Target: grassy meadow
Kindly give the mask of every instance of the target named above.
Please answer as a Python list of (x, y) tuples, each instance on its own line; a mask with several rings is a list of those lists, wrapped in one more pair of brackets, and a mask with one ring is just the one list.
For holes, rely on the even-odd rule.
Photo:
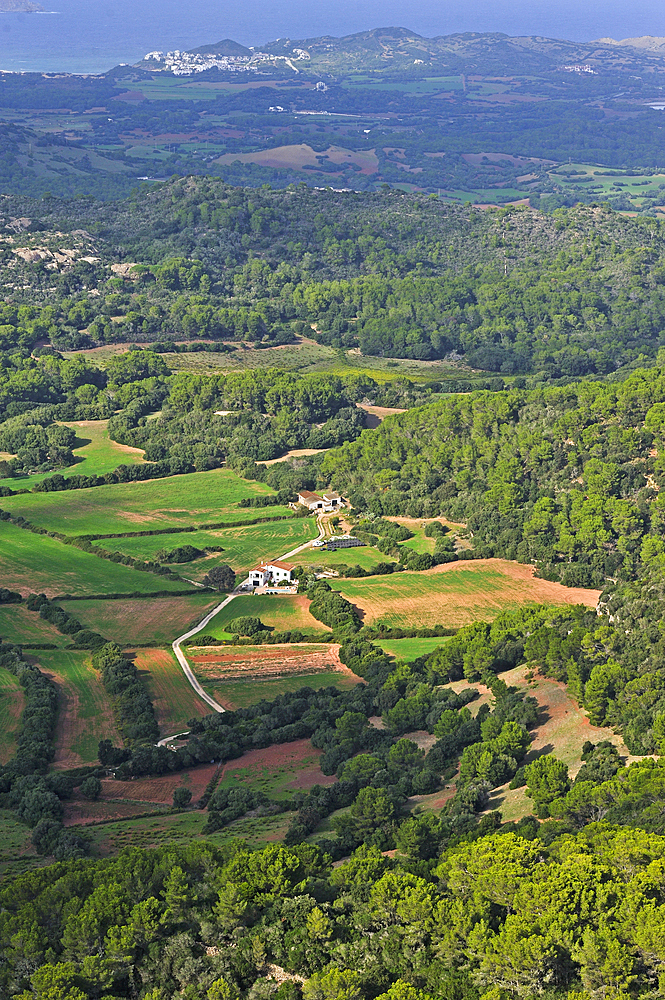
[(16, 738), (20, 728), (20, 721), (25, 702), (23, 690), (16, 677), (8, 670), (0, 667), (0, 764), (6, 764), (13, 755), (16, 748)]
[(233, 619), (243, 616), (259, 617), (264, 624), (279, 631), (297, 629), (311, 633), (324, 631), (323, 624), (311, 616), (308, 611), (309, 601), (304, 595), (250, 595), (237, 597), (218, 613), (205, 628), (205, 633), (221, 639), (227, 638), (229, 634), (224, 627)]
[(447, 641), (445, 636), (434, 638), (411, 638), (391, 640), (375, 640), (374, 644), (378, 646), (388, 654), (404, 662), (411, 662), (432, 652)]
[(122, 646), (151, 643), (168, 644), (203, 618), (220, 600), (220, 596), (210, 593), (192, 592), (192, 595), (118, 600), (62, 601), (60, 605), (87, 627)]
[[(265, 523), (241, 527), (132, 538), (107, 539), (99, 543), (106, 548), (146, 560), (155, 559), (155, 553), (164, 548), (169, 550), (185, 544), (203, 549), (207, 546), (222, 546), (223, 552), (213, 553), (188, 563), (172, 564), (173, 568), (185, 577), (201, 581), (211, 567), (223, 562), (229, 564), (238, 573), (249, 570), (264, 558), (275, 558), (317, 536), (316, 523), (313, 518), (289, 518)], [(255, 516), (269, 516), (273, 508), (253, 510)], [(301, 554), (293, 559), (300, 563)]]
[(90, 653), (83, 651), (40, 651), (34, 658), (40, 668), (55, 681), (59, 688), (60, 698), (55, 743), (56, 750), (54, 764), (56, 768), (69, 768), (94, 763), (97, 759), (98, 742), (108, 737), (118, 746), (123, 742), (115, 724), (111, 699), (104, 689), (100, 675), (92, 665)]
[(247, 708), (263, 700), (269, 701), (283, 694), (297, 691), (304, 687), (316, 690), (332, 686), (344, 689), (353, 687), (360, 681), (348, 675), (335, 671), (307, 674), (305, 673), (271, 679), (267, 677), (261, 679), (215, 682), (204, 683), (204, 687), (220, 704), (229, 709)]
[[(180, 580), (174, 581), (105, 560), (43, 535), (39, 535), (6, 522), (0, 522), (0, 578), (3, 586), (26, 595), (30, 593), (44, 593), (49, 597), (64, 594), (79, 595), (113, 593), (152, 593), (163, 590), (184, 590), (188, 585)], [(50, 494), (56, 498), (63, 494)]]
[[(128, 532), (173, 527), (183, 527), (226, 519), (237, 521), (251, 520), (259, 513), (253, 508), (238, 508), (237, 503), (243, 499), (272, 493), (269, 487), (242, 479), (230, 470), (220, 469), (211, 471), (132, 483), (125, 483), (67, 492), (27, 494), (2, 499), (3, 508), (13, 514), (20, 515), (40, 527), (70, 535)], [(289, 513), (289, 508), (271, 507), (269, 513)]]
[(37, 612), (29, 611), (25, 606), (18, 604), (0, 605), (0, 639), (8, 642), (26, 646), (37, 644), (51, 643), (60, 647), (65, 645), (71, 640), (57, 631), (54, 626), (41, 618)]
[[(92, 420), (88, 421), (60, 422), (65, 426), (70, 427), (76, 431), (77, 439), (73, 452), (76, 460), (73, 465), (57, 471), (67, 478), (73, 475), (101, 475), (113, 471), (121, 464), (131, 465), (143, 462), (143, 450), (122, 445), (111, 440), (108, 435), (107, 420)], [(3, 479), (3, 484), (13, 489), (29, 488), (54, 473), (48, 472), (29, 476)]]
[(129, 652), (147, 688), (154, 705), (161, 734), (167, 736), (186, 730), (190, 719), (197, 718), (210, 714), (210, 708), (193, 690), (176, 660), (171, 649), (144, 649)]

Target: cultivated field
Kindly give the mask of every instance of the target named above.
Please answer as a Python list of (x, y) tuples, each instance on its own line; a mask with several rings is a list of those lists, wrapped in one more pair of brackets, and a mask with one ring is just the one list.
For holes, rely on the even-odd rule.
[(329, 686), (352, 687), (363, 681), (340, 662), (338, 644), (288, 644), (290, 645), (202, 647), (191, 649), (188, 658), (197, 677), (222, 705), (229, 709), (245, 707), (263, 700), (269, 700), (281, 694), (298, 690), (303, 687), (318, 689)]
[(205, 633), (216, 638), (226, 638), (228, 634), (223, 627), (233, 619), (243, 616), (251, 616), (260, 618), (262, 622), (278, 631), (298, 629), (310, 633), (319, 633), (327, 630), (323, 624), (309, 614), (309, 599), (303, 595), (249, 595), (236, 598), (218, 613), (205, 628)]
[(435, 625), (460, 626), (478, 620), (492, 620), (500, 611), (526, 604), (542, 603), (551, 605), (580, 604), (595, 606), (600, 595), (596, 590), (568, 587), (534, 578), (534, 568), (500, 559), (486, 559), (445, 564), (421, 573), (404, 572), (397, 575), (362, 580), (334, 580), (331, 585), (359, 608), (366, 624), (380, 622), (397, 627), (430, 627)]
[(114, 720), (111, 700), (103, 687), (100, 674), (92, 667), (90, 653), (74, 651), (42, 651), (33, 658), (40, 668), (55, 681), (59, 688), (60, 696), (56, 734), (54, 766), (58, 768), (70, 768), (97, 762), (98, 741), (109, 738), (118, 746), (122, 742)]
[[(107, 428), (108, 421), (104, 420), (67, 422), (62, 424), (74, 429), (77, 435), (77, 441), (73, 451), (76, 461), (73, 465), (58, 471), (67, 478), (72, 475), (101, 475), (114, 470), (121, 464), (129, 465), (143, 462), (143, 450), (119, 444), (109, 438)], [(3, 484), (13, 489), (30, 488), (53, 473), (40, 473), (31, 476), (3, 480)]]
[(217, 162), (229, 164), (234, 162), (253, 163), (267, 167), (301, 169), (306, 166), (316, 168), (320, 166), (319, 156), (324, 157), (326, 162), (346, 167), (353, 164), (360, 168), (360, 173), (367, 176), (378, 171), (378, 160), (374, 149), (362, 150), (351, 150), (336, 146), (330, 146), (323, 154), (318, 154), (306, 142), (301, 144), (287, 145), (249, 153), (228, 153), (220, 156)]
[(405, 662), (410, 662), (422, 656), (427, 655), (447, 641), (446, 637), (437, 637), (435, 638), (411, 638), (392, 640), (374, 640), (374, 644), (378, 646), (390, 655)]
[[(226, 519), (242, 521), (258, 516), (253, 508), (237, 508), (241, 499), (272, 493), (268, 487), (242, 479), (229, 470), (220, 469), (207, 472), (189, 474), (142, 482), (118, 484), (62, 493), (27, 494), (2, 499), (2, 507), (14, 514), (19, 514), (40, 527), (73, 535), (104, 533), (118, 533), (170, 527), (181, 527)], [(272, 507), (270, 513), (289, 513), (288, 508)]]
[[(223, 562), (231, 565), (236, 572), (247, 571), (265, 558), (274, 558), (317, 536), (316, 523), (313, 518), (289, 518), (243, 527), (191, 532), (179, 534), (110, 539), (99, 542), (105, 548), (138, 558), (153, 559), (156, 552), (163, 548), (170, 549), (187, 544), (202, 549), (208, 546), (220, 546), (225, 550), (185, 564), (172, 564), (172, 568), (185, 577), (201, 581), (211, 567)], [(253, 515), (269, 517), (273, 508), (253, 510)], [(300, 554), (293, 559), (300, 561)]]
[(5, 668), (0, 668), (0, 764), (6, 764), (13, 755), (16, 749), (16, 738), (20, 728), (20, 721), (25, 703), (23, 690), (16, 677)]
[(172, 735), (184, 731), (188, 726), (189, 720), (210, 714), (210, 707), (195, 693), (170, 649), (142, 649), (127, 651), (131, 656), (152, 699), (162, 736)]
[[(78, 595), (108, 593), (150, 593), (163, 590), (182, 590), (188, 588), (186, 583), (135, 570), (103, 559), (43, 535), (39, 535), (6, 522), (0, 522), (0, 578), (2, 585), (25, 596), (33, 592), (44, 593), (49, 597), (64, 594)], [(62, 499), (63, 494), (56, 493), (49, 496)], [(55, 518), (56, 507), (52, 512)], [(81, 493), (95, 491), (77, 491)]]
[(194, 592), (190, 595), (119, 600), (62, 601), (60, 605), (87, 627), (122, 646), (138, 645), (150, 643), (168, 644), (203, 618), (207, 612), (220, 602), (220, 597), (214, 594)]
[(0, 605), (0, 639), (12, 643), (24, 645), (49, 643), (60, 647), (66, 645), (70, 641), (69, 637), (61, 635), (54, 626), (39, 617), (39, 613), (29, 611), (24, 605)]

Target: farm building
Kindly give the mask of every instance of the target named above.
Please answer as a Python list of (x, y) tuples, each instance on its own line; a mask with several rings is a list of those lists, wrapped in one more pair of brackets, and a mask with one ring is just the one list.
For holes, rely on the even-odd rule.
[(359, 539), (350, 535), (341, 535), (339, 536), (333, 536), (327, 539), (326, 546), (327, 550), (334, 551), (338, 549), (356, 547), (365, 544)]
[(332, 490), (319, 494), (306, 490), (298, 493), (298, 502), (312, 511), (320, 510), (323, 511), (330, 511), (335, 509), (344, 505), (345, 501), (336, 491)]
[(261, 563), (259, 567), (250, 571), (249, 576), (249, 581), (252, 586), (265, 586), (271, 583), (275, 584), (284, 581), (291, 582), (294, 578), (294, 566), (277, 560), (267, 563)]

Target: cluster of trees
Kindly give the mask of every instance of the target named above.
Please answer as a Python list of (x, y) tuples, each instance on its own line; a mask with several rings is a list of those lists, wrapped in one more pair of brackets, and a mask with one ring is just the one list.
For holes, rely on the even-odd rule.
[(26, 600), (26, 608), (30, 611), (38, 612), (40, 617), (47, 621), (63, 634), (70, 636), (73, 646), (77, 648), (95, 649), (105, 644), (105, 638), (92, 630), (84, 628), (80, 621), (63, 608), (52, 602), (43, 594), (30, 594)]
[(5, 765), (0, 766), (0, 801), (15, 812), (19, 819), (32, 829), (32, 842), (40, 853), (54, 855), (60, 859), (82, 856), (87, 850), (87, 840), (74, 831), (67, 831), (62, 824), (62, 799), (70, 797), (77, 780), (57, 773), (47, 773), (54, 755), (53, 742), (57, 717), (58, 695), (56, 685), (34, 664), (28, 663), (17, 648), (0, 642), (0, 666), (14, 675), (23, 689), (25, 700), (15, 754)]
[(601, 585), (606, 578), (634, 579), (662, 552), (660, 503), (657, 492), (661, 475), (662, 410), (665, 398), (665, 376), (661, 367), (633, 372), (626, 380), (608, 385), (583, 382), (568, 387), (457, 396), (386, 419), (376, 431), (327, 454), (320, 467), (321, 481), (332, 482), (359, 509), (390, 515), (435, 516), (442, 511), (453, 520), (466, 522), (474, 537), (474, 553), (479, 556), (500, 556), (537, 563), (545, 575), (571, 585)]
[(272, 846), (255, 852), (236, 842), (222, 849), (207, 843), (125, 851), (116, 859), (70, 862), (17, 876), (2, 891), (2, 985), (12, 996), (129, 997), (135, 988), (158, 1000), (178, 992), (208, 1000), (239, 1000), (243, 996), (286, 1000), (429, 1000), (527, 997), (546, 990), (548, 996), (651, 996), (662, 972), (663, 894), (654, 876), (665, 855), (664, 838), (597, 822), (578, 834), (546, 838), (534, 823), (459, 840), (439, 853), (437, 819), (417, 817), (403, 831), (404, 856), (384, 857), (377, 846), (362, 846), (337, 868), (315, 846)]
[[(659, 348), (663, 311), (661, 276), (665, 247), (658, 221), (624, 219), (607, 210), (562, 209), (555, 219), (509, 208), (487, 213), (443, 205), (432, 199), (392, 192), (368, 195), (309, 190), (304, 184), (288, 191), (244, 190), (203, 178), (171, 181), (111, 208), (89, 202), (67, 207), (57, 202), (16, 204), (15, 215), (33, 215), (46, 233), (79, 226), (96, 232), (98, 265), (79, 261), (64, 274), (13, 260), (5, 279), (11, 286), (11, 298), (0, 315), (0, 350), (26, 356), (30, 348), (47, 339), (59, 351), (116, 341), (151, 343), (162, 349), (175, 340), (244, 341), (266, 347), (288, 343), (302, 332), (336, 346), (360, 346), (364, 353), (428, 359), (462, 351), (475, 367), (512, 374), (538, 372), (557, 378), (610, 372), (643, 354), (653, 357)], [(121, 259), (137, 262), (125, 276), (109, 275), (108, 264)], [(90, 393), (89, 403), (104, 411), (109, 399)], [(26, 272), (23, 291), (17, 292), (16, 269)]]
[(131, 746), (135, 744), (154, 743), (159, 737), (159, 729), (151, 699), (140, 678), (137, 668), (115, 643), (107, 643), (94, 653), (92, 660), (94, 668), (100, 671), (105, 689), (112, 698), (119, 728), (126, 743)]

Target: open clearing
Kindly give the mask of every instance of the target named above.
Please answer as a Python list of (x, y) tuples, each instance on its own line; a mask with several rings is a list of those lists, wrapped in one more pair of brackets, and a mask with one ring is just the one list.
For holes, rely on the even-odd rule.
[(447, 641), (447, 637), (437, 637), (435, 638), (411, 638), (392, 640), (374, 640), (374, 644), (378, 646), (390, 655), (408, 663), (432, 652)]
[[(66, 492), (26, 494), (3, 499), (2, 507), (14, 514), (19, 514), (40, 527), (72, 535), (117, 533), (173, 527), (183, 527), (222, 520), (245, 521), (257, 517), (257, 510), (250, 508), (238, 508), (238, 502), (243, 499), (273, 493), (267, 486), (242, 479), (229, 470), (219, 469), (207, 472), (194, 473), (141, 482), (125, 483)], [(288, 508), (272, 507), (270, 513), (290, 513)]]
[(311, 634), (327, 631), (321, 622), (311, 616), (308, 609), (310, 602), (305, 595), (249, 595), (236, 598), (218, 613), (205, 628), (205, 633), (216, 638), (225, 638), (230, 634), (225, 631), (225, 625), (233, 619), (246, 616), (258, 617), (266, 625), (280, 631), (297, 629)]
[(94, 824), (114, 819), (122, 819), (172, 806), (174, 790), (179, 787), (189, 788), (192, 793), (192, 803), (196, 804), (202, 796), (209, 782), (219, 769), (220, 764), (210, 764), (163, 776), (122, 781), (111, 778), (102, 779), (102, 791), (99, 799), (94, 802), (87, 801), (77, 793), (65, 805), (65, 826)]
[[(91, 420), (89, 421), (58, 422), (75, 430), (77, 437), (77, 441), (73, 450), (76, 461), (73, 465), (56, 471), (66, 478), (73, 475), (101, 475), (113, 471), (121, 464), (130, 465), (144, 462), (143, 450), (129, 446), (119, 444), (108, 437), (107, 420)], [(54, 473), (48, 472), (24, 477), (3, 480), (3, 484), (13, 489), (29, 488)]]
[(0, 764), (6, 764), (13, 755), (16, 749), (16, 740), (20, 727), (20, 720), (25, 704), (25, 698), (23, 690), (16, 677), (8, 670), (0, 667)]
[[(181, 580), (174, 581), (108, 561), (43, 535), (39, 535), (3, 521), (0, 525), (0, 578), (2, 585), (25, 596), (33, 592), (44, 593), (50, 598), (65, 594), (77, 595), (115, 593), (152, 592), (164, 590), (185, 590), (188, 585)], [(48, 496), (62, 497), (61, 493)]]
[(31, 658), (59, 687), (58, 720), (56, 730), (54, 767), (59, 768), (71, 768), (96, 762), (99, 740), (110, 738), (115, 745), (121, 745), (121, 738), (115, 725), (111, 700), (104, 688), (99, 673), (94, 669), (89, 652), (67, 651), (44, 651)]
[[(212, 834), (202, 834), (207, 818), (207, 812), (193, 810), (183, 812), (161, 814), (92, 826), (87, 831), (91, 837), (96, 852), (103, 856), (116, 855), (125, 846), (146, 848), (165, 846), (182, 845), (203, 837), (207, 841), (216, 845), (227, 844), (240, 836), (253, 848), (259, 849), (270, 843), (281, 841), (294, 814), (288, 812), (266, 817), (245, 817)], [(27, 829), (20, 823), (22, 831)]]
[[(500, 675), (506, 684), (515, 686), (536, 698), (541, 708), (541, 715), (532, 733), (534, 738), (524, 763), (529, 763), (544, 753), (552, 753), (568, 766), (572, 778), (580, 770), (582, 746), (588, 739), (595, 744), (610, 739), (626, 762), (639, 759), (631, 756), (622, 738), (607, 727), (598, 727), (591, 724), (585, 713), (568, 693), (564, 684), (537, 674), (531, 680), (528, 676), (527, 667), (523, 665)], [(505, 821), (511, 821), (533, 813), (533, 802), (526, 794), (524, 788), (509, 790), (507, 784), (492, 792), (489, 809), (500, 809)]]
[(84, 626), (123, 646), (152, 643), (167, 644), (201, 620), (210, 609), (220, 602), (220, 597), (214, 594), (194, 592), (190, 595), (119, 600), (62, 601), (60, 606), (78, 619)]
[(289, 743), (276, 745), (263, 749), (248, 751), (239, 758), (224, 765), (218, 787), (233, 788), (241, 784), (249, 785), (253, 791), (259, 791), (274, 799), (288, 799), (293, 791), (308, 790), (315, 785), (331, 785), (337, 780), (335, 775), (325, 776), (318, 765), (323, 751), (313, 747), (309, 740), (303, 739)]
[(170, 649), (143, 649), (129, 652), (147, 687), (154, 706), (162, 737), (186, 730), (190, 719), (197, 718), (210, 714), (210, 708), (193, 690)]
[[(170, 550), (183, 545), (190, 545), (204, 550), (207, 546), (221, 546), (223, 550), (184, 564), (170, 564), (173, 569), (184, 577), (201, 581), (210, 568), (221, 563), (227, 563), (238, 573), (251, 569), (263, 559), (277, 558), (283, 553), (318, 536), (314, 518), (286, 518), (265, 523), (232, 528), (133, 538), (108, 539), (98, 543), (105, 548), (138, 558), (154, 559), (155, 553), (162, 549)], [(253, 510), (253, 516), (269, 516), (273, 508)]]
[(59, 647), (68, 643), (71, 638), (62, 635), (49, 623), (40, 617), (38, 613), (29, 611), (25, 606), (17, 604), (0, 605), (0, 638), (6, 642), (24, 645), (49, 643)]
[(313, 148), (305, 143), (300, 143), (247, 153), (229, 153), (221, 155), (216, 162), (230, 164), (235, 162), (250, 163), (277, 169), (302, 169), (304, 166), (318, 168), (322, 163), (339, 165), (340, 168), (354, 165), (360, 168), (360, 173), (367, 176), (378, 171), (378, 159), (374, 149), (362, 150), (351, 150), (337, 146), (330, 146), (324, 153), (317, 154)]
[(490, 620), (502, 611), (529, 603), (554, 605), (575, 604), (596, 605), (601, 591), (581, 588), (569, 588), (559, 584), (534, 578), (534, 568), (497, 558), (443, 564), (421, 573), (406, 572), (367, 580), (334, 580), (331, 585), (359, 608), (367, 625), (380, 621), (391, 626), (431, 627), (437, 624), (448, 626), (461, 626), (477, 620)]

